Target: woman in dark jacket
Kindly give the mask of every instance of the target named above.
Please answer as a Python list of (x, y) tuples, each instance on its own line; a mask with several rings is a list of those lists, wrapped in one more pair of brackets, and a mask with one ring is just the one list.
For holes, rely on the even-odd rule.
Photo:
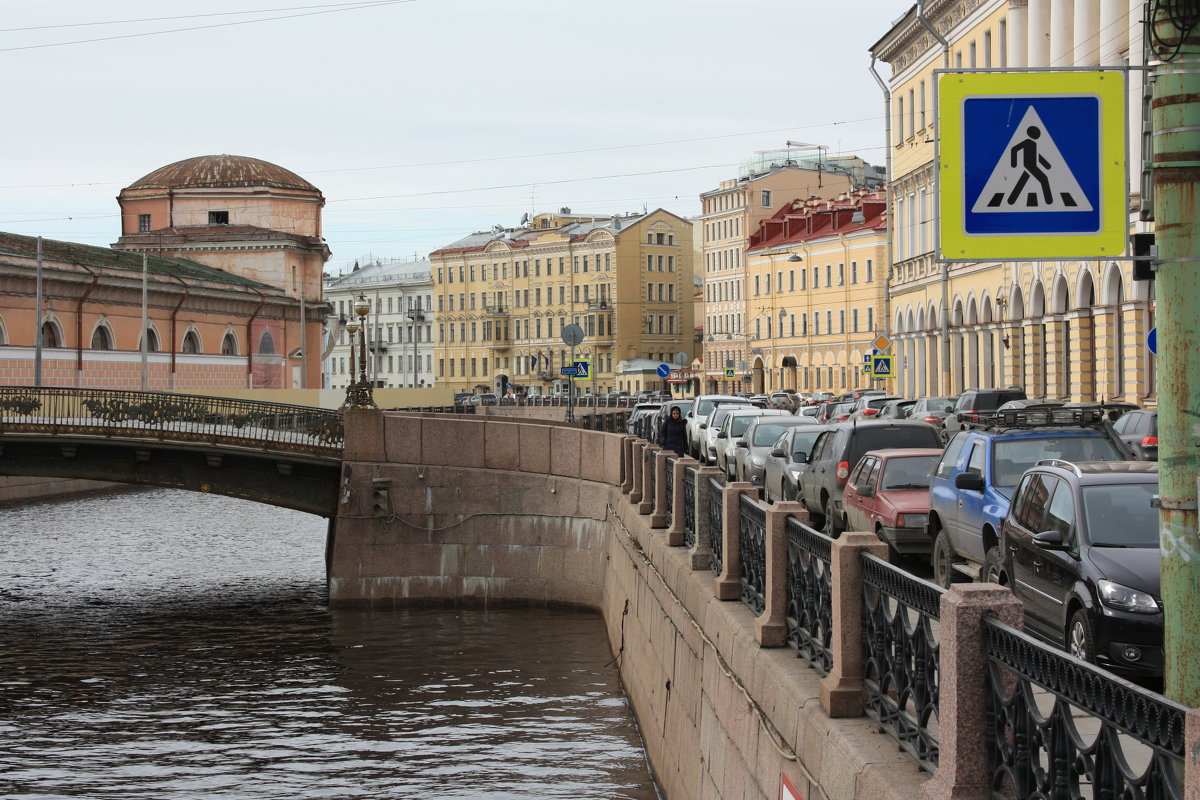
[(667, 450), (672, 450), (678, 455), (683, 456), (686, 451), (686, 424), (678, 407), (673, 407), (669, 416), (663, 425), (659, 443)]

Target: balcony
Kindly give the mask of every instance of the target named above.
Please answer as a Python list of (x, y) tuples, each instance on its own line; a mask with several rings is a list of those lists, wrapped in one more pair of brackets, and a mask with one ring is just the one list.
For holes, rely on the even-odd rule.
[(586, 310), (589, 312), (604, 312), (610, 310), (611, 307), (607, 299), (600, 299), (590, 298), (587, 302)]
[(484, 305), (482, 310), (484, 319), (506, 319), (511, 315), (511, 311), (508, 307), (501, 305)]

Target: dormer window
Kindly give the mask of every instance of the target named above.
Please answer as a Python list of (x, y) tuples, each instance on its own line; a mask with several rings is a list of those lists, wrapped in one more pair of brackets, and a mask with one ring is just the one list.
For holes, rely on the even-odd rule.
[(229, 211), (210, 211), (208, 214), (208, 223), (211, 225), (229, 225)]

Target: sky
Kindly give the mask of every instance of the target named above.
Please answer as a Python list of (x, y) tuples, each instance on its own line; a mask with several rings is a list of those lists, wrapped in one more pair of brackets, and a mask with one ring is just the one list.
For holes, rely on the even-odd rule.
[[(144, 0), (1, 0), (0, 85), (5, 111), (0, 151), (0, 231), (106, 246), (119, 237), (119, 190), (163, 165), (200, 155), (225, 153), (262, 159), (290, 169), (320, 188), (326, 200), (323, 230), (333, 255), (326, 271), (337, 275), (358, 260), (420, 258), (474, 231), (517, 226), (523, 214), (569, 209), (603, 217), (663, 208), (686, 218), (700, 212), (699, 195), (731, 177), (758, 151), (782, 149), (790, 139), (885, 164), (884, 96), (870, 72), (869, 49), (912, 4), (912, 0), (610, 0), (586, 3), (557, 0)], [(891, 76), (888, 64), (875, 65), (883, 81)]]

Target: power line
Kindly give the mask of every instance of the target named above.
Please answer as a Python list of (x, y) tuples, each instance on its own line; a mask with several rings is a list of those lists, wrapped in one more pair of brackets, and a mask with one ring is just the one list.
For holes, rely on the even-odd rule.
[(75, 23), (69, 23), (11, 28), (0, 28), (0, 33), (18, 32), (66, 28), (138, 23), (240, 15), (260, 13), (274, 13), (282, 11), (290, 11), (306, 9), (354, 6), (362, 5), (364, 0), (350, 3), (333, 3), (314, 5), (226, 12), (216, 12), (205, 14), (179, 15), (172, 16)]
[(396, 4), (416, 2), (418, 0), (372, 0), (372, 1), (325, 10), (248, 20), (212, 24), (111, 36), (89, 39), (1, 48), (0, 52), (8, 52), (57, 47), (136, 38), (199, 30), (245, 25), (311, 16), (374, 8)]

